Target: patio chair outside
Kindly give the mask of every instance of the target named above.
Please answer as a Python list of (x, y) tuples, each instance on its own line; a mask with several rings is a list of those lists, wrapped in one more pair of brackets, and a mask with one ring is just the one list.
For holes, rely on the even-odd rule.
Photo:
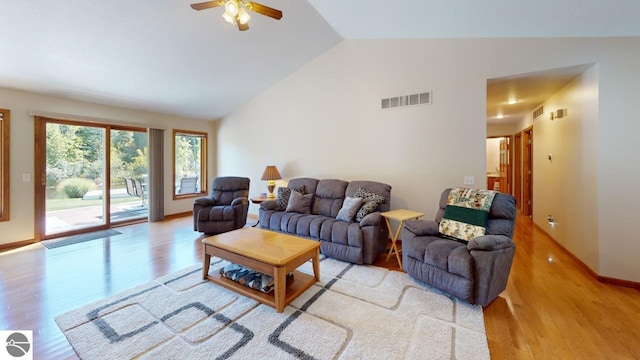
[(178, 191), (178, 194), (192, 194), (197, 192), (196, 188), (197, 186), (197, 180), (198, 178), (194, 176), (195, 177), (185, 177), (181, 179), (180, 183), (180, 187)]

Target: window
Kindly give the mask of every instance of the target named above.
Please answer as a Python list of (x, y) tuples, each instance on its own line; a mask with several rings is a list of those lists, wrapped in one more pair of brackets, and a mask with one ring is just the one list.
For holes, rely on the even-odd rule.
[(174, 199), (202, 194), (206, 194), (207, 174), (206, 164), (207, 160), (207, 133), (202, 132), (173, 129), (174, 173), (173, 181), (174, 187)]
[(10, 111), (5, 109), (0, 109), (0, 221), (9, 221), (9, 187), (10, 183), (9, 176), (9, 155), (10, 145), (9, 141), (10, 129)]

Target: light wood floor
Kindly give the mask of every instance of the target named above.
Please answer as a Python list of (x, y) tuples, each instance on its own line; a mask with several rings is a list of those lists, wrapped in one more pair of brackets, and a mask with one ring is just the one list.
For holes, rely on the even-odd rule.
[[(485, 309), (485, 322), (492, 359), (640, 359), (640, 292), (633, 289), (598, 283), (585, 272), (546, 236), (532, 227), (528, 218), (520, 217), (516, 229), (517, 250), (507, 290)], [(49, 250), (37, 244), (0, 254), (0, 329), (34, 330), (35, 359), (73, 359), (77, 357), (54, 321), (54, 316), (186, 267), (200, 263), (202, 255), (201, 237), (192, 230), (192, 218), (187, 217), (156, 223), (146, 223), (118, 228), (122, 235)], [(395, 260), (386, 262), (382, 256), (375, 264), (398, 270)]]

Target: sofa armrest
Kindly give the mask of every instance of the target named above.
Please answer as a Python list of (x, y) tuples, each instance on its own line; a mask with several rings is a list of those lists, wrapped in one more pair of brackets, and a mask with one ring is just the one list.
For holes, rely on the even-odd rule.
[(413, 233), (417, 236), (435, 236), (439, 235), (439, 224), (433, 220), (407, 220), (404, 225), (405, 229)]
[(376, 226), (380, 224), (382, 220), (381, 212), (378, 211), (367, 214), (359, 223), (361, 227), (366, 226)]
[(195, 199), (194, 203), (195, 205), (199, 205), (204, 207), (213, 206), (216, 204), (216, 200), (212, 198), (208, 197), (203, 197)]
[(504, 235), (484, 235), (471, 239), (467, 245), (467, 249), (471, 250), (490, 251), (503, 249), (511, 247), (515, 247), (512, 239)]
[(275, 210), (276, 204), (276, 200), (267, 200), (260, 203), (260, 208), (264, 210)]

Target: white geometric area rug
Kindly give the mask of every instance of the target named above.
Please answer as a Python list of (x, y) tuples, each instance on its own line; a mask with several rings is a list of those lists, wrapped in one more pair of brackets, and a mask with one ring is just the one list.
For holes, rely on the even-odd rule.
[[(407, 274), (378, 267), (354, 265), (324, 257), (320, 263), (321, 280), (286, 307), (283, 313), (201, 279), (201, 267), (194, 266), (64, 314), (55, 319), (81, 359), (360, 359), (490, 359), (481, 307), (466, 304), (414, 281)], [(228, 263), (214, 257), (211, 272)], [(305, 263), (299, 270), (312, 274), (311, 263)]]

